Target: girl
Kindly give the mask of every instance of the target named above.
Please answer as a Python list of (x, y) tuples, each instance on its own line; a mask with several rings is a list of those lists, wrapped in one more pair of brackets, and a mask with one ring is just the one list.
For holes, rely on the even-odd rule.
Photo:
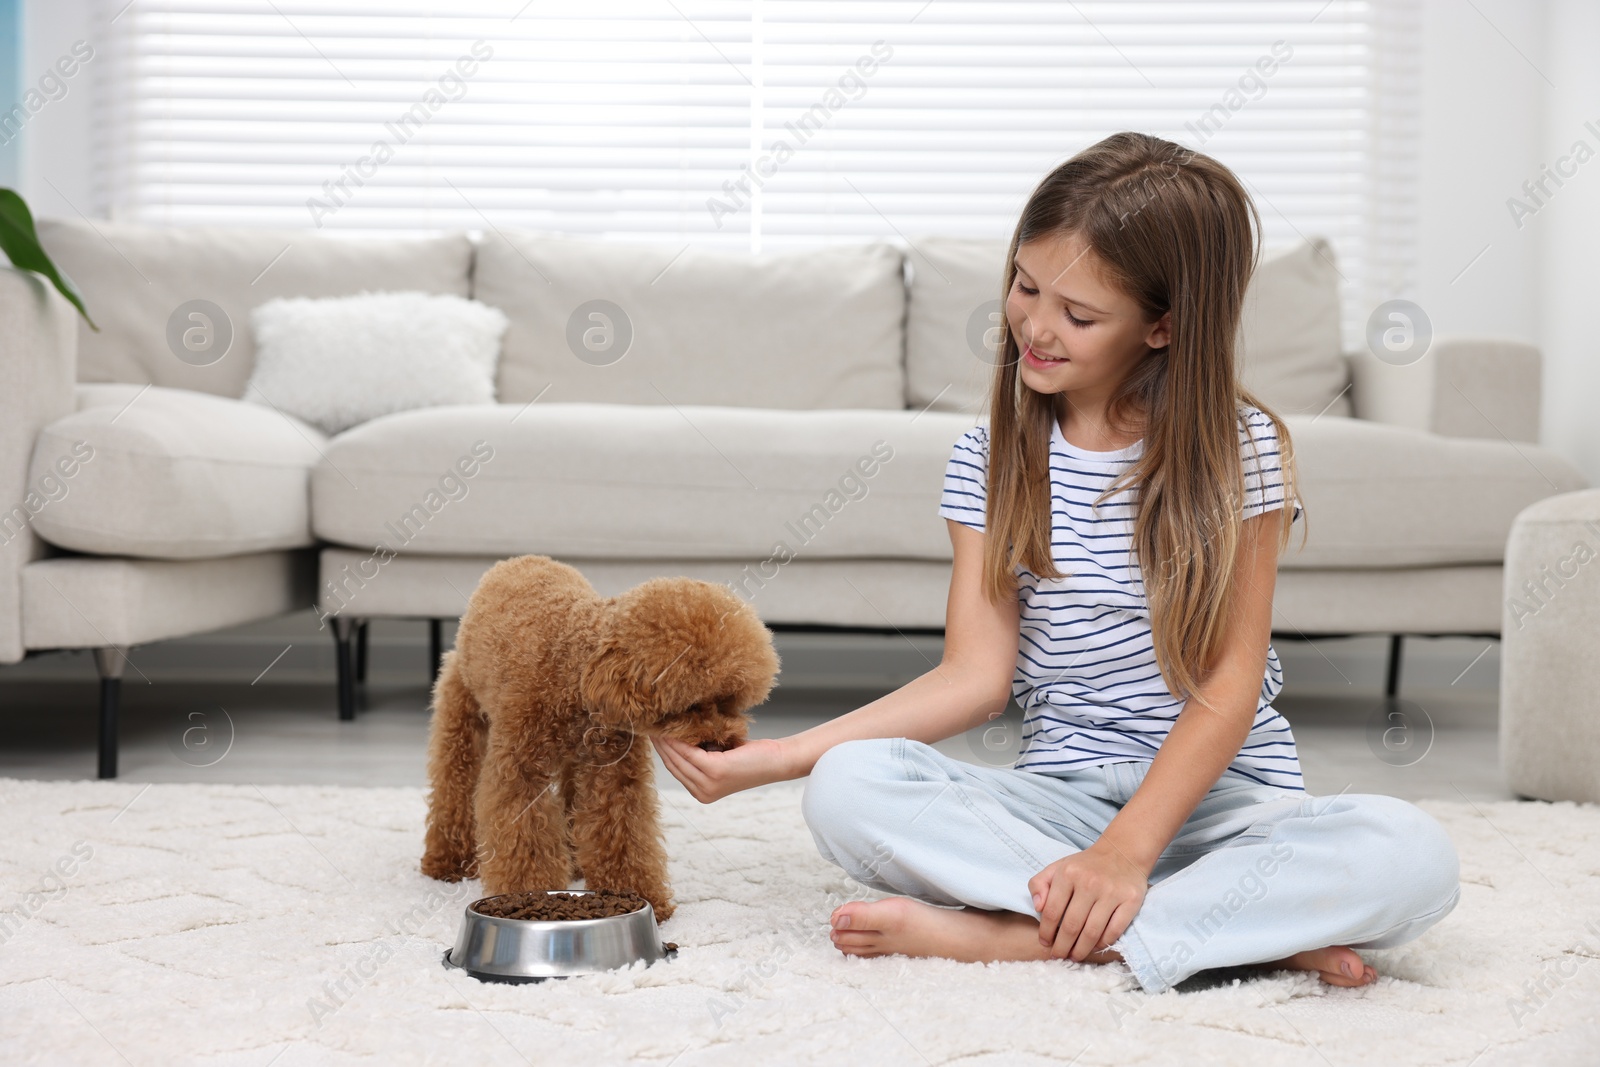
[[(1256, 261), (1259, 217), (1235, 175), (1214, 160), (1155, 137), (1121, 132), (1085, 150), (1047, 175), (1022, 209), (1005, 267), (1005, 321), (987, 421), (954, 444), (941, 504), (954, 552), (943, 658), (936, 669), (862, 708), (790, 737), (710, 753), (663, 737), (655, 742), (665, 766), (703, 803), (758, 784), (809, 775), (802, 807), (821, 854), (864, 884), (903, 896), (842, 904), (831, 916), (831, 940), (844, 954), (938, 956), (968, 961), (1061, 958), (1098, 963), (1123, 960), (1147, 992), (1161, 992), (1201, 969), (1248, 963), (1313, 971), (1332, 986), (1366, 986), (1378, 976), (1354, 950), (1409, 942), (1450, 912), (1459, 899), (1459, 859), (1440, 824), (1410, 803), (1380, 795), (1307, 795), (1290, 726), (1271, 706), (1283, 679), (1270, 636), (1277, 559), (1300, 512), (1288, 429), (1237, 382), (1234, 345), (1244, 294)], [(1014, 768), (981, 767), (946, 757), (930, 746), (998, 715), (1013, 694), (1024, 709), (1023, 750)]]

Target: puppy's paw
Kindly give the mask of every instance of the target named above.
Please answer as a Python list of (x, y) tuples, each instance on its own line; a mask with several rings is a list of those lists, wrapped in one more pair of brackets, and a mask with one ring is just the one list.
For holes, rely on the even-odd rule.
[(429, 853), (424, 855), (421, 864), (422, 873), (431, 878), (447, 882), (458, 882), (468, 875), (467, 867), (471, 865), (467, 859), (449, 857), (439, 854)]

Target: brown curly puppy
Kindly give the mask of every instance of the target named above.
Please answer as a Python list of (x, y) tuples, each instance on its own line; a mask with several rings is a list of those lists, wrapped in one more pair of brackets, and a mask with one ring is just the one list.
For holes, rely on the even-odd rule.
[(696, 744), (732, 747), (747, 739), (748, 709), (766, 700), (780, 665), (769, 633), (754, 610), (727, 586), (684, 578), (656, 578), (614, 598), (601, 598), (580, 571), (544, 556), (530, 555), (502, 561), (486, 572), (470, 601), (434, 689), (429, 758), (431, 791), (422, 869), (428, 876), (452, 882), (478, 874), (486, 894), (564, 888), (580, 874), (588, 887), (633, 891), (646, 898), (662, 922), (673, 914), (648, 735), (665, 734)]

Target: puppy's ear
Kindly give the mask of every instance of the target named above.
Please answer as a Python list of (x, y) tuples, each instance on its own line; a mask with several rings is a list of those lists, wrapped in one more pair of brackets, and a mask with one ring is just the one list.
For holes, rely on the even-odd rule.
[(652, 702), (637, 676), (637, 661), (618, 644), (603, 636), (594, 654), (583, 667), (580, 678), (580, 697), (585, 708), (597, 725), (621, 729), (643, 729), (651, 715)]

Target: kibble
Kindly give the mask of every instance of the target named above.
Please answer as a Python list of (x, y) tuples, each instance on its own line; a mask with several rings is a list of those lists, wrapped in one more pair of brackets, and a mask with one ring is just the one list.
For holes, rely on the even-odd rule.
[(473, 910), (482, 915), (498, 918), (536, 921), (586, 920), (629, 914), (645, 907), (648, 901), (634, 893), (602, 889), (585, 893), (559, 892), (554, 893), (528, 892), (505, 894), (480, 900), (472, 905)]

